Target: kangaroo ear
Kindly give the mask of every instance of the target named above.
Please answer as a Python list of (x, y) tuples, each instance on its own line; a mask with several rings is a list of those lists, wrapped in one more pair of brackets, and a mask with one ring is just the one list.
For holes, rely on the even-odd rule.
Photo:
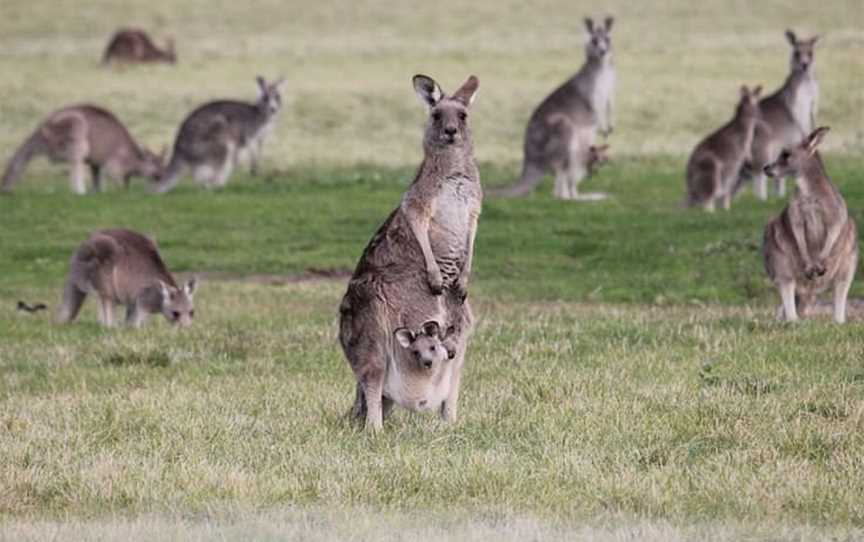
[(171, 298), (171, 293), (169, 288), (167, 284), (161, 280), (158, 280), (158, 284), (163, 303), (169, 302)]
[(194, 277), (188, 281), (183, 287), (184, 292), (188, 298), (192, 299), (197, 287), (197, 279), (198, 278)]
[(815, 44), (819, 41), (821, 37), (819, 35), (815, 35), (808, 40), (808, 41), (811, 46), (815, 46)]
[(413, 332), (407, 328), (398, 328), (394, 333), (394, 335), (398, 343), (404, 348), (408, 348), (415, 341), (415, 336)]
[(283, 77), (279, 77), (275, 82), (270, 85), (271, 88), (279, 90), (285, 83), (285, 78)]
[(613, 26), (614, 22), (614, 17), (610, 16), (607, 16), (604, 21), (606, 33), (610, 32)]
[(585, 19), (584, 17), (584, 23), (585, 27), (589, 34), (592, 34), (594, 30), (594, 25), (593, 21), (590, 17), (586, 17)]
[(440, 337), (440, 327), (437, 321), (428, 321), (423, 324), (422, 328), (423, 334), (429, 337)]
[(790, 45), (795, 46), (797, 43), (797, 39), (795, 34), (791, 29), (787, 29), (785, 33), (787, 40), (790, 44)]
[(412, 81), (415, 91), (422, 101), (428, 105), (431, 108), (438, 104), (443, 97), (443, 92), (438, 84), (430, 77), (420, 74), (413, 76)]
[(256, 75), (256, 81), (259, 88), (259, 92), (260, 92), (262, 96), (266, 95), (268, 91), (266, 80), (262, 76), (258, 75), (257, 77)]
[(477, 91), (479, 87), (479, 81), (476, 76), (471, 75), (462, 86), (453, 94), (453, 99), (457, 100), (468, 106), (472, 104), (476, 96)]
[(750, 91), (746, 85), (742, 85), (740, 88), (740, 96), (743, 98), (749, 97), (750, 93)]
[(812, 156), (815, 152), (817, 148), (826, 135), (830, 131), (830, 127), (824, 126), (818, 128), (811, 133), (808, 137), (805, 143), (805, 147), (808, 153)]
[(762, 85), (757, 85), (752, 91), (752, 95), (756, 98), (757, 98), (761, 95), (762, 89)]

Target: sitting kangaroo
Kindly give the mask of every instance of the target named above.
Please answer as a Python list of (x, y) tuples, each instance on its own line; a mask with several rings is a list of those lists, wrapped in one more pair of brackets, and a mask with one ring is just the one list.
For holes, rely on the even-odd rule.
[(95, 232), (77, 249), (72, 258), (63, 296), (63, 303), (57, 319), (62, 323), (71, 322), (76, 318), (88, 293), (96, 291), (100, 299), (100, 320), (104, 326), (111, 327), (114, 321), (113, 312), (115, 304), (126, 305), (126, 324), (135, 327), (140, 326), (149, 314), (162, 314), (169, 322), (183, 326), (190, 325), (194, 316), (193, 297), (197, 283), (193, 278), (180, 288), (164, 263), (154, 242), (142, 234), (127, 229), (109, 229)]
[(594, 201), (605, 199), (605, 193), (577, 194), (577, 187), (587, 174), (590, 157), (589, 148), (594, 144), (598, 129), (605, 138), (613, 131), (613, 101), (616, 77), (612, 56), (611, 32), (614, 19), (607, 16), (603, 25), (595, 25), (591, 18), (584, 19), (588, 37), (585, 63), (577, 73), (542, 101), (532, 114), (526, 128), (524, 140), (524, 161), (520, 180), (510, 187), (494, 191), (495, 195), (511, 197), (527, 195), (535, 189), (547, 171), (554, 171), (556, 191), (554, 195), (559, 198)]
[(262, 149), (264, 140), (274, 126), (276, 117), (281, 108), (281, 96), (279, 90), (283, 80), (268, 84), (260, 75), (256, 80), (259, 87), (259, 99), (254, 103), (224, 100), (209, 102), (195, 109), (182, 123), (174, 144), (172, 156), (162, 180), (153, 187), (156, 192), (163, 193), (172, 189), (186, 170), (191, 170), (195, 179), (209, 187), (220, 187), (226, 185), (241, 152), (249, 152), (252, 175), (257, 174), (257, 165)]
[[(816, 36), (806, 39), (798, 39), (793, 31), (787, 29), (786, 37), (792, 49), (790, 57), (790, 71), (782, 87), (772, 94), (763, 98), (759, 104), (761, 121), (756, 126), (752, 146), (752, 166), (742, 169), (741, 179), (742, 183), (750, 177), (754, 177), (754, 190), (759, 199), (766, 200), (768, 196), (767, 183), (764, 171), (765, 166), (775, 161), (783, 149), (795, 146), (816, 127), (816, 117), (818, 108), (819, 88), (815, 75), (815, 46), (820, 37)], [(779, 177), (775, 179), (777, 192), (780, 197), (785, 197), (785, 178)]]
[(764, 234), (763, 251), (766, 271), (779, 290), (782, 301), (782, 310), (787, 321), (797, 321), (799, 313), (804, 317), (816, 295), (831, 287), (834, 295), (833, 311), (835, 321), (843, 324), (846, 320), (846, 304), (848, 293), (856, 270), (858, 258), (858, 237), (856, 223), (849, 215), (843, 197), (828, 177), (821, 159), (816, 150), (828, 130), (826, 126), (814, 131), (798, 145), (782, 152), (777, 161), (766, 166), (764, 171), (769, 177), (793, 176), (797, 178), (797, 191), (782, 213), (767, 224)]
[(173, 39), (168, 38), (165, 50), (158, 48), (148, 34), (143, 30), (135, 28), (125, 28), (115, 32), (104, 52), (102, 60), (103, 64), (107, 64), (111, 62), (136, 63), (163, 62), (174, 64), (177, 59)]
[(127, 129), (111, 112), (93, 105), (77, 105), (64, 108), (49, 115), (21, 145), (10, 160), (3, 175), (2, 190), (8, 192), (21, 177), (27, 164), (34, 156), (45, 155), (55, 162), (63, 161), (71, 164), (70, 181), (74, 193), (86, 194), (85, 177), (85, 165), (90, 167), (94, 190), (101, 191), (101, 173), (104, 169), (110, 177), (121, 180), (128, 189), (132, 176), (143, 176), (158, 181), (163, 169), (163, 153), (158, 155), (138, 145)]
[(761, 92), (761, 86), (757, 86), (751, 92), (746, 86), (742, 86), (740, 99), (733, 119), (699, 143), (691, 154), (686, 169), (687, 198), (685, 202), (686, 206), (700, 206), (707, 211), (714, 212), (716, 202), (721, 202), (724, 209), (729, 210), (741, 168), (750, 155), (750, 150), (754, 132), (759, 116), (758, 98)]
[(447, 391), (439, 410), (443, 419), (455, 422), (462, 369), (468, 340), (473, 327), (473, 317), (467, 295), (477, 223), (481, 209), (482, 189), (474, 158), (468, 111), (478, 88), (478, 80), (472, 76), (451, 96), (446, 96), (437, 83), (427, 76), (417, 75), (413, 80), (415, 90), (429, 110), (424, 139), (424, 159), (413, 182), (404, 195), (400, 206), (394, 210), (374, 235), (361, 256), (340, 306), (340, 343), (357, 380), (356, 395), (353, 411), (354, 418), (365, 418), (367, 428), (375, 430), (382, 428), (384, 412), (392, 401), (385, 393), (386, 385), (402, 355), (396, 348), (399, 338), (393, 334), (400, 328), (421, 329), (424, 322), (436, 321), (445, 329), (454, 328), (446, 337), (445, 347), (455, 355), (447, 364), (447, 384), (435, 389)]

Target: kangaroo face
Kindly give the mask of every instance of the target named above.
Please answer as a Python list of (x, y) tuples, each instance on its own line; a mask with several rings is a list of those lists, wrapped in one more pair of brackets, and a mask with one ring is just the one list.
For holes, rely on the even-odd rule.
[(469, 122), (469, 110), (475, 96), (479, 83), (476, 77), (472, 75), (452, 97), (446, 96), (434, 80), (424, 75), (416, 75), (413, 80), (415, 90), (420, 98), (429, 108), (429, 115), (425, 129), (424, 142), (424, 147), (444, 147), (471, 142), (471, 134)]
[(606, 17), (602, 26), (594, 24), (594, 21), (590, 18), (585, 18), (584, 22), (588, 35), (588, 40), (586, 46), (586, 53), (589, 58), (596, 58), (601, 59), (611, 53), (612, 48), (611, 37), (611, 31), (614, 21), (614, 17)]
[(599, 146), (593, 145), (589, 147), (588, 164), (588, 170), (589, 174), (595, 173), (601, 166), (609, 161), (608, 144), (606, 144)]
[(451, 352), (445, 344), (441, 335), (439, 324), (433, 320), (423, 324), (422, 329), (415, 333), (407, 328), (400, 328), (393, 332), (399, 346), (405, 350), (408, 356), (403, 358), (411, 361), (411, 370), (435, 374), (444, 362), (455, 357), (455, 352)]
[(163, 315), (169, 322), (183, 327), (191, 325), (195, 313), (194, 308), (193, 297), (196, 286), (196, 279), (191, 279), (181, 288), (176, 288), (160, 282), (161, 291), (163, 299), (162, 307), (161, 311)]
[(793, 30), (786, 30), (786, 37), (792, 48), (790, 60), (790, 67), (793, 72), (806, 73), (811, 70), (815, 59), (814, 54), (816, 42), (819, 40), (819, 36), (814, 36), (806, 40), (798, 40)]
[(820, 127), (815, 130), (809, 135), (799, 144), (789, 149), (784, 149), (781, 153), (776, 161), (765, 166), (764, 171), (767, 176), (774, 178), (779, 178), (791, 176), (799, 177), (805, 163), (813, 156), (822, 140), (829, 130), (829, 127)]
[(269, 116), (273, 116), (281, 110), (282, 102), (279, 88), (284, 82), (283, 78), (271, 83), (267, 83), (263, 77), (259, 76), (255, 79), (259, 87), (259, 97), (258, 102), (259, 106), (263, 108)]
[(164, 166), (165, 148), (159, 155), (146, 148), (142, 150), (143, 158), (138, 169), (138, 174), (144, 177), (148, 177), (152, 180), (158, 182), (161, 178)]

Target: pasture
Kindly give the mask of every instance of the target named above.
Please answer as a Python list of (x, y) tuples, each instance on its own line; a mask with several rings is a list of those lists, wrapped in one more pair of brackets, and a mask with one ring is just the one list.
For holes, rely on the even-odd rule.
[[(757, 202), (748, 188), (725, 214), (681, 210), (685, 156), (701, 136), (730, 118), (741, 83), (779, 87), (788, 67), (784, 28), (825, 35), (815, 59), (822, 95), (819, 123), (833, 127), (825, 145), (827, 168), (860, 225), (864, 219), (864, 86), (864, 11), (857, 2), (621, 2), (601, 6), (568, 2), (274, 2), (69, 2), (5, 0), (0, 25), (0, 155), (4, 161), (44, 115), (63, 104), (87, 101), (109, 106), (140, 140), (154, 148), (170, 142), (186, 111), (215, 97), (254, 99), (254, 75), (286, 76), (285, 109), (264, 151), (261, 177), (238, 171), (224, 190), (207, 193), (187, 179), (170, 195), (150, 196), (141, 182), (86, 197), (70, 195), (65, 168), (34, 161), (13, 194), (0, 202), (0, 540), (68, 539), (473, 539), (859, 539), (864, 535), (864, 313), (855, 305), (848, 325), (838, 326), (822, 315), (792, 326), (774, 319), (778, 296), (761, 268), (761, 227), (785, 202)], [(604, 203), (580, 204), (551, 199), (551, 178), (527, 200), (486, 200), (479, 228), (471, 289), (478, 325), (467, 356), (458, 424), (448, 427), (435, 418), (396, 410), (380, 435), (366, 434), (346, 421), (355, 383), (336, 341), (337, 308), (349, 274), (371, 234), (396, 204), (418, 165), (424, 109), (411, 91), (410, 75), (427, 72), (452, 91), (471, 72), (481, 80), (473, 116), (476, 153), (485, 187), (511, 183), (520, 166), (522, 130), (534, 104), (582, 64), (582, 15), (616, 14), (613, 36), (619, 80), (612, 162), (583, 186), (614, 195)], [(99, 328), (92, 299), (75, 325), (55, 327), (46, 313), (16, 313), (18, 299), (56, 306), (71, 252), (91, 229), (125, 225), (154, 235), (172, 271), (202, 277), (194, 327), (180, 331), (155, 318), (139, 330)], [(177, 39), (178, 65), (105, 70), (97, 62), (110, 32), (128, 22)], [(864, 296), (860, 279), (850, 297)]]

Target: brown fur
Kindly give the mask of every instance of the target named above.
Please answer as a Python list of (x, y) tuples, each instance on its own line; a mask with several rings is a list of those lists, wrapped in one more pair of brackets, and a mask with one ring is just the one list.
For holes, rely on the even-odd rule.
[(765, 167), (765, 173), (772, 177), (792, 175), (798, 178), (798, 186), (795, 194), (781, 214), (766, 225), (764, 236), (763, 252), (767, 274), (778, 288), (783, 303), (781, 309), (788, 321), (798, 320), (798, 313), (805, 315), (815, 296), (829, 288), (834, 288), (834, 318), (839, 323), (845, 322), (847, 295), (856, 270), (859, 250), (856, 223), (849, 215), (843, 197), (828, 177), (816, 148), (828, 130), (820, 127), (798, 145), (782, 153), (776, 162)]
[(93, 105), (75, 105), (54, 112), (45, 119), (17, 150), (9, 162), (3, 175), (2, 190), (9, 191), (20, 178), (28, 162), (37, 155), (45, 155), (53, 161), (69, 162), (70, 166), (70, 182), (74, 193), (86, 194), (85, 178), (85, 165), (90, 168), (94, 190), (101, 191), (101, 174), (104, 169), (111, 178), (122, 180), (127, 188), (133, 176), (143, 176), (158, 180), (162, 171), (163, 157), (139, 146), (126, 128), (111, 112)]
[(141, 63), (164, 62), (172, 64), (176, 63), (177, 59), (172, 38), (167, 40), (165, 49), (160, 49), (145, 31), (137, 28), (126, 28), (116, 31), (110, 40), (103, 54), (102, 64), (107, 64), (111, 62), (134, 63)]
[[(388, 376), (400, 359), (394, 344), (394, 331), (400, 328), (417, 329), (425, 322), (436, 321), (445, 329), (454, 328), (448, 339), (455, 357), (444, 365), (449, 391), (440, 408), (441, 416), (448, 421), (455, 420), (461, 374), (468, 338), (473, 326), (473, 316), (466, 297), (471, 268), (474, 239), (482, 201), (482, 189), (474, 160), (468, 108), (479, 84), (473, 76), (451, 97), (446, 97), (434, 81), (426, 76), (415, 76), (415, 88), (430, 110), (424, 138), (424, 159), (416, 178), (403, 197), (402, 203), (380, 227), (367, 246), (356, 268), (340, 307), (340, 342), (357, 379), (357, 396), (353, 412), (355, 417), (365, 417), (368, 428), (379, 429), (392, 401), (383, 394)], [(442, 375), (416, 376), (411, 389), (431, 389)], [(411, 372), (402, 370), (398, 373), (411, 376)]]
[(129, 325), (138, 326), (143, 322), (148, 314), (163, 314), (170, 322), (185, 325), (190, 325), (194, 314), (192, 299), (196, 285), (195, 278), (180, 288), (164, 263), (154, 241), (141, 234), (127, 229), (109, 229), (95, 232), (77, 249), (72, 258), (63, 297), (63, 303), (57, 319), (62, 323), (74, 321), (88, 293), (96, 292), (100, 299), (100, 321), (107, 327), (113, 326), (113, 308), (117, 303), (127, 308), (126, 320)]
[(758, 97), (761, 91), (761, 86), (750, 91), (745, 85), (741, 90), (741, 96), (733, 119), (699, 143), (690, 156), (686, 170), (687, 198), (684, 205), (691, 206), (699, 206), (708, 211), (714, 211), (716, 201), (720, 202), (725, 210), (730, 209), (732, 196), (742, 166), (749, 157), (755, 127), (759, 117)]

